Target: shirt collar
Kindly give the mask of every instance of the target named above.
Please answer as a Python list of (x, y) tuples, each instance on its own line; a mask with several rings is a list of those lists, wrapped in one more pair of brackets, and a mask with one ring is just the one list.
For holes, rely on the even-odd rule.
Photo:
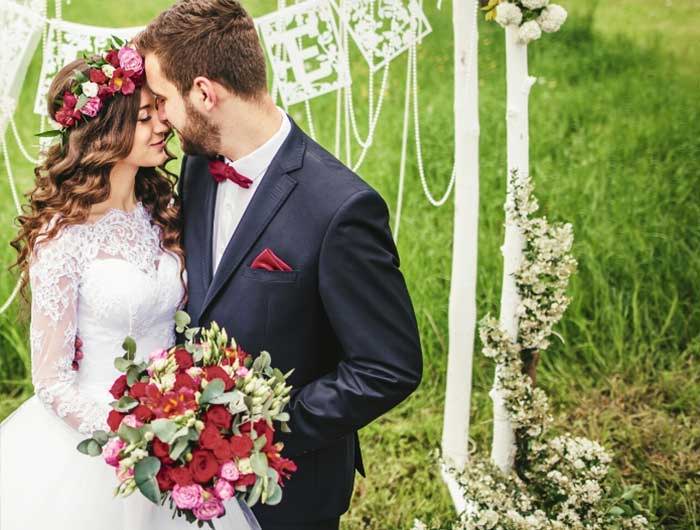
[(247, 155), (233, 162), (224, 156), (224, 161), (243, 175), (253, 180), (255, 180), (264, 174), (279, 149), (286, 138), (291, 129), (291, 124), (288, 116), (281, 108), (276, 106), (282, 117), (280, 128), (277, 132), (259, 147)]

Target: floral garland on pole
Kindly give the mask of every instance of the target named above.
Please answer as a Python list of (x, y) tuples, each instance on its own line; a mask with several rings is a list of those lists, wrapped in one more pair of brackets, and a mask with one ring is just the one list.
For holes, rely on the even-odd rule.
[(543, 32), (550, 33), (558, 31), (567, 18), (567, 12), (561, 5), (549, 3), (549, 0), (519, 0), (515, 1), (493, 0), (482, 0), (482, 10), (486, 12), (486, 20), (494, 20), (500, 25), (504, 27), (511, 25), (519, 26), (519, 40), (524, 44), (539, 39)]
[[(607, 529), (638, 530), (651, 528), (647, 518), (640, 514), (644, 509), (633, 499), (639, 487), (633, 486), (616, 498), (606, 486), (612, 459), (610, 453), (595, 441), (566, 434), (554, 436), (550, 430), (552, 419), (547, 396), (541, 388), (536, 387), (534, 373), (540, 352), (550, 346), (549, 338), (571, 300), (565, 293), (578, 264), (572, 255), (573, 229), (570, 223), (549, 223), (545, 217), (531, 217), (539, 208), (529, 176), (521, 177), (511, 170), (510, 177), (514, 192), (505, 204), (507, 219), (517, 224), (524, 236), (523, 262), (514, 276), (520, 296), (518, 338), (514, 343), (496, 319), (488, 315), (481, 320), (479, 325), (484, 354), (501, 367), (496, 380), (512, 423), (516, 438), (516, 455), (514, 468), (506, 474), (486, 458), (475, 456), (463, 470), (458, 470), (449, 462), (441, 462), (457, 481), (468, 506), (448, 528), (452, 530), (560, 530), (571, 529), (600, 530)], [(413, 530), (427, 530), (428, 526), (416, 519)]]

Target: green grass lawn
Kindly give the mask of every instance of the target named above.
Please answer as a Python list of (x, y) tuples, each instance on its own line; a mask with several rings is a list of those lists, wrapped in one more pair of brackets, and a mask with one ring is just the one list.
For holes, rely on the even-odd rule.
[[(544, 353), (537, 382), (552, 396), (557, 428), (597, 439), (616, 453), (613, 486), (642, 484), (641, 502), (655, 517), (659, 527), (681, 530), (699, 528), (700, 470), (700, 252), (700, 114), (698, 72), (700, 49), (693, 45), (700, 17), (699, 0), (631, 0), (604, 2), (560, 0), (571, 13), (561, 33), (546, 36), (530, 46), (530, 74), (538, 77), (530, 98), (531, 169), (543, 215), (574, 224), (579, 271), (569, 288), (574, 300), (557, 330), (563, 338)], [(450, 500), (429, 454), (440, 442), (447, 348), (447, 315), (452, 243), (452, 204), (436, 210), (423, 198), (415, 164), (409, 165), (398, 250), (420, 325), (425, 363), (423, 384), (410, 399), (360, 432), (369, 477), (357, 480), (351, 509), (343, 518), (344, 530), (410, 528), (414, 517), (440, 522), (452, 515)], [(481, 179), (478, 292), (478, 314), (498, 313), (502, 269), (499, 249), (503, 239), (503, 202), (506, 184), (504, 47), (502, 30), (494, 24), (480, 23)], [(446, 0), (440, 12), (430, 0), (425, 6), (434, 30), (419, 49), (422, 131), (429, 182), (437, 193), (447, 184), (453, 153), (451, 2)], [(395, 61), (376, 141), (359, 173), (382, 193), (393, 211), (396, 201), (406, 56)], [(5, 417), (31, 394), (26, 323), (18, 306), (0, 319), (0, 417)], [(65, 19), (103, 25), (126, 26), (143, 24), (168, 2), (125, 1), (106, 10), (100, 2), (83, 0), (64, 7)], [(487, 394), (494, 368), (477, 353), (474, 369), (471, 436), (478, 452), (488, 453), (491, 433), (491, 404)], [(30, 112), (40, 63), (34, 58), (16, 117), (26, 142), (37, 129), (39, 120)], [(335, 96), (329, 95), (312, 102), (321, 142), (332, 148), (334, 121)], [(0, 184), (0, 241), (10, 241), (13, 211), (4, 172)], [(366, 70), (358, 59), (353, 70), (359, 124), (366, 124)], [(23, 188), (29, 187), (31, 166), (23, 163), (13, 144), (9, 148)], [(9, 292), (15, 279), (11, 273), (0, 273), (0, 299)], [(256, 16), (273, 9), (275, 2), (248, 2)], [(0, 247), (0, 263), (10, 264), (15, 259), (8, 245)], [(302, 106), (291, 109), (300, 125), (306, 124)]]

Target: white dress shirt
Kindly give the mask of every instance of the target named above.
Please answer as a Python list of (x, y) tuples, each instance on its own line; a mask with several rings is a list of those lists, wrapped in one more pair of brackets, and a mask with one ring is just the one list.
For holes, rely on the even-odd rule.
[(281, 108), (277, 107), (282, 116), (280, 128), (269, 140), (252, 152), (236, 161), (232, 161), (224, 157), (224, 161), (239, 172), (253, 181), (249, 188), (244, 188), (233, 182), (226, 180), (217, 185), (212, 244), (212, 274), (215, 273), (226, 248), (272, 160), (287, 137), (291, 129), (291, 124), (289, 118)]

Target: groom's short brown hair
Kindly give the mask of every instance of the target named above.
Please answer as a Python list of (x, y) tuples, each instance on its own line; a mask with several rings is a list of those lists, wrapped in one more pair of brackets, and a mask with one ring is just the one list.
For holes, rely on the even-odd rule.
[(152, 52), (158, 59), (164, 76), (174, 84), (183, 96), (189, 92), (196, 77), (203, 76), (220, 83), (240, 97), (253, 100), (267, 89), (265, 57), (252, 18), (237, 0), (181, 0), (157, 16), (135, 39), (135, 43), (142, 56)]

